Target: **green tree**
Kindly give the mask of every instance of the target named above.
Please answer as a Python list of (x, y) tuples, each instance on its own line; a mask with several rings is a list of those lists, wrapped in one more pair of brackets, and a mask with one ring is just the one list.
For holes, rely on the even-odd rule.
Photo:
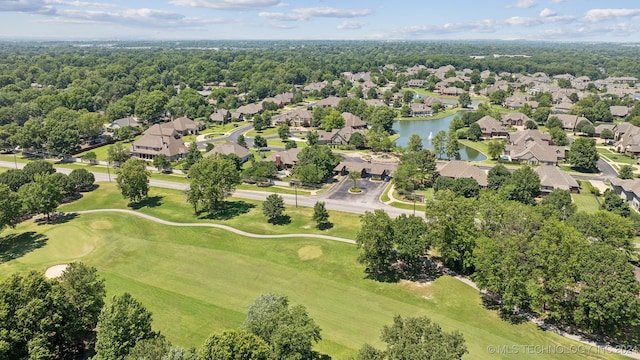
[(25, 184), (31, 181), (27, 175), (23, 170), (17, 169), (10, 169), (6, 171), (1, 173), (0, 174), (0, 184), (4, 184), (8, 186), (12, 192), (17, 192), (20, 187)]
[(118, 169), (116, 178), (117, 186), (120, 190), (123, 197), (131, 202), (136, 203), (147, 197), (149, 190), (149, 173), (146, 169), (146, 163), (143, 161), (136, 158), (131, 158), (124, 163), (121, 168)]
[(393, 256), (392, 252), (394, 243), (393, 222), (387, 213), (380, 209), (376, 209), (373, 213), (368, 211), (361, 217), (361, 227), (356, 237), (356, 243), (359, 250), (358, 262), (366, 266), (365, 272), (370, 276), (377, 278), (387, 275)]
[(630, 217), (631, 211), (628, 203), (618, 196), (613, 190), (607, 189), (604, 193), (604, 200), (600, 206), (600, 209), (612, 212), (619, 215), (623, 217)]
[[(302, 174), (298, 169), (298, 167), (304, 167), (308, 165), (313, 165), (319, 174), (319, 178), (322, 179), (327, 178), (332, 175), (334, 168), (339, 164), (339, 158), (333, 153), (329, 147), (314, 145), (302, 149), (298, 155), (298, 160), (294, 169), (294, 175), (298, 176)], [(315, 184), (319, 182), (311, 182)]]
[(253, 304), (249, 306), (246, 319), (242, 326), (246, 330), (257, 336), (269, 344), (271, 351), (271, 358), (280, 359), (315, 359), (316, 353), (312, 350), (313, 344), (321, 340), (321, 329), (308, 314), (306, 308), (302, 305), (289, 306), (288, 297), (277, 294), (263, 294), (255, 300)]
[(540, 203), (546, 218), (550, 217), (551, 215), (555, 215), (560, 220), (564, 221), (577, 211), (577, 206), (573, 203), (570, 191), (556, 188), (551, 191)]
[(352, 171), (348, 173), (348, 180), (353, 181), (353, 185), (352, 189), (356, 189), (357, 187), (357, 180), (361, 178), (361, 173), (359, 173), (355, 171)]
[(93, 186), (95, 182), (95, 178), (94, 174), (90, 172), (85, 169), (73, 169), (69, 175), (69, 179), (71, 183), (72, 183), (74, 187), (76, 192), (85, 191), (89, 190)]
[(195, 163), (189, 170), (190, 187), (187, 191), (187, 202), (191, 204), (194, 208), (194, 212), (198, 214), (198, 205), (201, 205), (202, 210), (213, 213), (219, 209), (222, 202), (225, 198), (231, 195), (237, 185), (241, 183), (240, 173), (237, 169), (233, 161), (225, 157), (214, 155), (202, 159)]
[(256, 135), (253, 141), (254, 147), (260, 149), (260, 148), (264, 148), (268, 146), (267, 141), (267, 139), (259, 135)]
[(358, 132), (354, 132), (351, 136), (349, 140), (349, 144), (357, 149), (361, 149), (365, 148), (365, 137), (362, 133)]
[(603, 139), (613, 139), (614, 137), (614, 132), (609, 129), (603, 129), (600, 137)]
[(169, 353), (171, 346), (170, 342), (162, 335), (157, 335), (159, 336), (149, 339), (144, 339), (136, 342), (135, 346), (128, 353), (124, 360), (139, 360), (143, 359), (147, 360), (164, 360), (166, 355)]
[(460, 177), (453, 180), (449, 189), (454, 192), (457, 196), (461, 196), (467, 198), (474, 198), (478, 196), (480, 189), (478, 182), (475, 179), (471, 178)]
[(471, 100), (470, 94), (467, 92), (463, 92), (458, 98), (458, 103), (460, 107), (465, 108), (466, 108), (471, 105), (472, 101)]
[(18, 193), (13, 192), (7, 185), (0, 183), (0, 232), (8, 226), (14, 228), (22, 220), (23, 214), (23, 207), (22, 200)]
[(558, 146), (565, 146), (569, 144), (569, 141), (565, 131), (560, 128), (556, 127), (554, 127), (549, 129), (549, 133), (551, 136), (553, 143)]
[(94, 164), (95, 163), (97, 159), (97, 155), (95, 152), (91, 151), (84, 153), (80, 158), (84, 161), (86, 161), (90, 163), (90, 164)]
[(552, 116), (548, 118), (548, 119), (545, 123), (545, 127), (549, 128), (547, 129), (557, 128), (562, 129), (563, 125), (562, 121), (556, 116)]
[(29, 182), (31, 182), (35, 180), (36, 175), (52, 174), (56, 172), (55, 168), (54, 168), (52, 163), (42, 160), (36, 160), (38, 161), (33, 161), (26, 164), (22, 170), (23, 174), (25, 175)]
[(135, 104), (135, 114), (142, 119), (147, 121), (156, 120), (163, 114), (165, 107), (169, 100), (168, 96), (163, 92), (155, 89), (154, 91), (140, 95)]
[(329, 213), (325, 206), (324, 202), (317, 201), (314, 206), (314, 210), (312, 219), (316, 223), (316, 227), (320, 229), (325, 229), (330, 225), (329, 218)]
[(448, 159), (455, 159), (459, 158), (460, 154), (460, 146), (457, 137), (455, 133), (450, 131), (447, 137), (446, 146), (446, 154)]
[(633, 249), (632, 241), (635, 236), (634, 224), (631, 220), (613, 212), (602, 210), (595, 213), (577, 212), (567, 219), (567, 224), (573, 227), (593, 242), (601, 242), (609, 245), (616, 249), (627, 251), (629, 254)]
[(198, 351), (197, 360), (234, 360), (238, 359), (257, 360), (269, 360), (271, 352), (269, 345), (261, 338), (249, 332), (242, 330), (230, 330), (217, 334), (212, 334)]
[(617, 177), (621, 179), (633, 179), (635, 176), (633, 172), (634, 171), (634, 167), (630, 165), (622, 165), (618, 173)]
[(467, 136), (470, 140), (475, 141), (479, 140), (482, 136), (482, 131), (480, 127), (477, 123), (476, 124), (475, 122), (470, 125), (468, 130), (467, 131)]
[(468, 352), (463, 335), (457, 331), (449, 333), (443, 331), (441, 327), (426, 317), (409, 317), (403, 318), (399, 315), (394, 317), (392, 326), (385, 325), (382, 330), (381, 340), (387, 344), (385, 351), (378, 351), (366, 343), (358, 354), (358, 359), (382, 360), (403, 359), (436, 359), (451, 360), (462, 359), (462, 356)]
[(191, 142), (189, 145), (187, 155), (183, 163), (183, 169), (188, 171), (193, 165), (203, 158), (202, 152), (198, 149), (197, 144), (196, 142)]
[(293, 149), (298, 147), (296, 141), (290, 140), (285, 143), (285, 150)]
[(25, 209), (26, 213), (33, 214), (46, 214), (48, 223), (50, 220), (50, 214), (56, 210), (64, 198), (65, 194), (64, 190), (52, 179), (53, 174), (36, 174), (34, 181), (21, 186), (18, 192)]
[(432, 138), (431, 143), (435, 153), (440, 160), (445, 152), (447, 140), (447, 136), (446, 131), (442, 130), (438, 132), (437, 132), (435, 136)]
[(427, 201), (425, 215), (426, 221), (429, 225), (428, 237), (434, 240), (433, 244), (438, 250), (442, 257), (443, 263), (455, 271), (466, 274), (470, 273), (473, 269), (473, 251), (477, 234), (474, 220), (476, 200), (458, 197), (451, 191), (437, 191), (435, 200)]
[(242, 175), (246, 178), (251, 179), (257, 182), (267, 181), (267, 180), (276, 176), (277, 172), (277, 168), (273, 162), (261, 161), (255, 161), (250, 167), (244, 170)]
[(268, 222), (273, 223), (277, 223), (279, 219), (284, 216), (285, 207), (283, 198), (279, 195), (274, 193), (269, 195), (263, 203), (262, 207), (263, 213), (268, 219)]
[(406, 151), (411, 152), (417, 152), (423, 149), (422, 141), (422, 138), (417, 134), (412, 134), (409, 138), (407, 146)]
[(152, 162), (154, 167), (156, 167), (159, 172), (163, 172), (170, 168), (170, 163), (165, 154), (159, 154), (154, 157), (153, 162)]
[(333, 129), (339, 129), (345, 126), (345, 121), (341, 114), (336, 110), (332, 109), (330, 112), (323, 117), (321, 122), (322, 128), (326, 131), (330, 131)]
[(373, 129), (374, 128), (378, 128), (382, 129), (387, 132), (391, 132), (392, 130), (393, 122), (397, 115), (396, 111), (389, 107), (385, 106), (380, 106), (376, 107), (373, 106), (368, 119)]
[[(97, 323), (99, 315), (104, 305), (104, 299), (106, 295), (106, 291), (103, 279), (98, 276), (96, 268), (87, 265), (81, 262), (72, 262), (66, 268), (60, 278), (60, 284), (63, 289), (67, 303), (71, 306), (75, 315), (72, 319), (77, 322), (76, 326), (78, 334), (90, 335)], [(75, 340), (83, 340), (79, 338)]]
[[(309, 131), (307, 135), (307, 144), (310, 146), (316, 145), (318, 142), (319, 136), (317, 132), (315, 131)], [(352, 137), (353, 139), (353, 134)]]
[(245, 136), (242, 134), (240, 134), (237, 139), (237, 144), (244, 147), (247, 147)]
[(589, 138), (583, 138), (581, 137), (576, 139), (572, 144), (568, 156), (569, 160), (573, 166), (583, 171), (593, 172), (597, 171), (597, 162), (599, 158), (599, 155), (596, 149), (595, 139)]
[(108, 157), (108, 161), (113, 164), (117, 167), (124, 163), (130, 158), (130, 154), (124, 147), (121, 143), (116, 143), (112, 145), (107, 149)]
[(506, 142), (498, 140), (493, 140), (495, 141), (488, 142), (487, 146), (488, 148), (488, 154), (490, 158), (495, 160), (496, 159), (503, 153), (506, 146)]
[(71, 154), (79, 150), (81, 143), (80, 136), (75, 122), (65, 122), (46, 119), (45, 122), (45, 128), (47, 139), (46, 146), (48, 151), (53, 154), (66, 158)]
[(98, 138), (102, 132), (104, 123), (103, 118), (100, 114), (94, 112), (82, 113), (78, 118), (76, 127), (77, 127), (80, 137), (87, 140), (92, 140)]
[(396, 255), (397, 259), (403, 263), (409, 271), (421, 272), (423, 264), (423, 257), (426, 256), (431, 246), (431, 240), (425, 235), (428, 230), (428, 226), (420, 216), (402, 214), (393, 221), (394, 242), (397, 250)]
[(283, 141), (287, 141), (287, 138), (288, 140), (290, 130), (288, 125), (285, 123), (278, 127), (278, 134), (281, 140)]
[(92, 359), (101, 360), (122, 359), (126, 357), (132, 348), (140, 341), (157, 337), (157, 333), (153, 332), (151, 327), (152, 315), (141, 303), (128, 293), (124, 293), (113, 297), (110, 302), (105, 305), (98, 317), (97, 328), (97, 334), (95, 347), (96, 355)]
[(515, 170), (504, 184), (508, 186), (505, 191), (506, 191), (505, 195), (507, 199), (517, 201), (526, 204), (533, 204), (540, 191), (540, 179), (538, 174), (529, 166), (525, 166)]

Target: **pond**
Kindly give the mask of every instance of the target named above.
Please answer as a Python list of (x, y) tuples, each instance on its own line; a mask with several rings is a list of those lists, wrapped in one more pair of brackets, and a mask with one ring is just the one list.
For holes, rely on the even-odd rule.
[[(411, 134), (419, 134), (423, 140), (423, 144), (425, 148), (432, 148), (430, 140), (438, 131), (443, 130), (448, 133), (449, 125), (453, 118), (462, 114), (462, 112), (456, 112), (455, 114), (438, 119), (430, 120), (400, 120), (394, 121), (393, 130), (401, 136), (396, 140), (396, 144), (400, 146), (405, 147)], [(461, 160), (480, 161), (487, 159), (484, 155), (474, 149), (461, 145), (460, 156)]]

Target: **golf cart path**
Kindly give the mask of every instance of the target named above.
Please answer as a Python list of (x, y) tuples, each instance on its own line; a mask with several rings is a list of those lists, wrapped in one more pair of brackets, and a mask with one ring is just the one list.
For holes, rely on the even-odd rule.
[[(301, 237), (322, 239), (352, 244), (356, 244), (354, 240), (339, 237), (317, 234), (278, 234), (270, 235), (250, 233), (225, 225), (210, 223), (181, 223), (168, 221), (149, 215), (126, 209), (95, 209), (70, 212), (71, 213), (81, 214), (111, 212), (124, 213), (140, 217), (163, 225), (183, 227), (208, 227), (221, 229), (235, 233), (244, 236), (254, 238), (301, 238)], [(520, 312), (520, 314), (543, 329), (557, 334), (565, 338), (573, 340), (588, 346), (580, 351), (593, 352), (600, 354), (614, 354), (614, 353), (636, 359), (640, 359), (640, 355), (637, 348), (630, 349), (626, 348), (620, 348), (597, 342), (585, 339), (578, 335), (568, 333), (551, 325), (524, 312)], [(445, 267), (440, 265), (438, 269), (479, 291), (481, 291), (473, 281), (458, 274)]]
[(268, 235), (251, 233), (240, 230), (230, 226), (212, 223), (181, 223), (164, 220), (153, 216), (127, 209), (95, 209), (91, 210), (76, 211), (72, 213), (82, 214), (106, 212), (116, 212), (130, 214), (165, 225), (183, 227), (208, 227), (222, 229), (242, 236), (254, 238), (267, 238), (271, 239), (276, 238), (299, 238), (301, 237), (322, 239), (352, 244), (356, 244), (354, 240), (333, 236), (318, 234), (272, 234)]

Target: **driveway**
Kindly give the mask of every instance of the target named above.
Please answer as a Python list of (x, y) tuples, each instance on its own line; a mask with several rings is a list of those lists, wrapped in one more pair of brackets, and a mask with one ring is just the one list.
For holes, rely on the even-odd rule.
[(350, 203), (357, 204), (362, 206), (367, 205), (376, 205), (376, 207), (370, 206), (371, 210), (376, 208), (380, 205), (379, 198), (384, 190), (388, 183), (383, 181), (372, 181), (367, 178), (361, 178), (356, 181), (357, 186), (363, 191), (360, 193), (351, 193), (347, 190), (353, 186), (353, 182), (344, 177), (338, 184), (337, 183), (326, 198), (329, 199), (339, 200)]

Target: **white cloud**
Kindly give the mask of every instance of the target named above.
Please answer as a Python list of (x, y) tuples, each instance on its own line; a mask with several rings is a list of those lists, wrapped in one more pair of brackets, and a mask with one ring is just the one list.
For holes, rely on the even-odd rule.
[(280, 0), (170, 0), (169, 3), (173, 5), (189, 7), (195, 7), (216, 9), (223, 10), (247, 10), (258, 9), (277, 6), (281, 4)]
[(559, 4), (564, 2), (567, 0), (552, 0), (551, 3), (555, 4)]
[(339, 29), (350, 29), (348, 30), (355, 29), (359, 29), (366, 25), (366, 23), (364, 22), (346, 21), (344, 21), (336, 27)]
[(505, 6), (508, 8), (530, 8), (536, 5), (537, 5), (537, 0), (518, 0), (516, 4)]
[(297, 21), (320, 17), (339, 18), (349, 18), (366, 16), (374, 12), (370, 9), (343, 9), (328, 7), (313, 7), (311, 8), (300, 8), (292, 9), (290, 13), (274, 12), (263, 12), (259, 13), (259, 16), (272, 20), (285, 21)]
[(554, 11), (548, 8), (546, 8), (542, 10), (539, 15), (540, 17), (544, 17), (555, 16), (557, 13)]
[(640, 15), (640, 9), (621, 9), (592, 9), (588, 11), (585, 16), (584, 20), (590, 22), (597, 22), (623, 17), (631, 17), (635, 16)]
[(496, 31), (496, 24), (494, 20), (489, 19), (481, 21), (469, 23), (449, 23), (439, 26), (430, 25), (414, 26), (405, 27), (394, 32), (403, 35), (415, 35), (415, 36), (431, 34), (441, 34), (463, 32), (468, 32), (491, 33)]

